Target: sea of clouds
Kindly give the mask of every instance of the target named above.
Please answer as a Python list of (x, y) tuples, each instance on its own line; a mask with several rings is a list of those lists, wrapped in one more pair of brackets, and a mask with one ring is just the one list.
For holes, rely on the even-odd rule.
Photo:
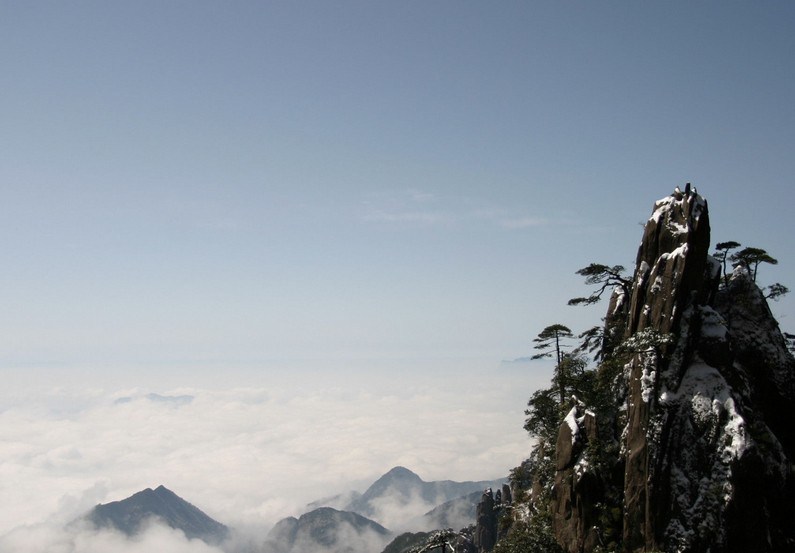
[(503, 477), (526, 456), (531, 443), (522, 428), (525, 401), (546, 375), (504, 367), (485, 374), (427, 375), (409, 382), (399, 376), (360, 378), (351, 375), (320, 379), (296, 376), (261, 386), (219, 388), (113, 389), (80, 386), (38, 387), (0, 392), (0, 551), (127, 552), (160, 550), (177, 551), (213, 551), (206, 543), (186, 540), (181, 533), (155, 525), (144, 535), (132, 541), (112, 532), (93, 531), (70, 523), (98, 504), (122, 499), (147, 487), (165, 486), (255, 543), (282, 517), (302, 515), (308, 502), (353, 489), (361, 491), (393, 466), (403, 465), (426, 479), (480, 480)]

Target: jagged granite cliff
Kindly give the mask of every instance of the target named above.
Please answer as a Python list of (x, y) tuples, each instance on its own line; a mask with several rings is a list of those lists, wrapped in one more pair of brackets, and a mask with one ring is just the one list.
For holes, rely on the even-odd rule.
[(742, 265), (723, 279), (720, 264), (708, 254), (710, 243), (708, 202), (689, 188), (657, 201), (642, 234), (630, 295), (618, 289), (611, 300), (605, 320), (605, 334), (624, 336), (621, 345), (596, 369), (597, 378), (616, 370), (609, 405), (592, 405), (573, 396), (553, 447), (542, 443), (529, 463), (535, 473), (524, 505), (514, 510), (513, 519), (528, 527), (527, 520), (547, 515), (555, 541), (565, 551), (575, 553), (602, 550), (688, 552), (795, 552), (795, 434), (791, 420), (795, 402), (795, 363), (763, 294)]
[(648, 328), (661, 333), (671, 333), (672, 343), (635, 355), (629, 369), (626, 449), (624, 543), (627, 550), (726, 551), (792, 551), (795, 547), (795, 496), (792, 492), (793, 433), (788, 423), (795, 402), (795, 362), (761, 292), (741, 265), (721, 287), (719, 264), (707, 255), (709, 236), (707, 202), (695, 194), (678, 199), (674, 195), (657, 203), (639, 251), (626, 336), (632, 336)]

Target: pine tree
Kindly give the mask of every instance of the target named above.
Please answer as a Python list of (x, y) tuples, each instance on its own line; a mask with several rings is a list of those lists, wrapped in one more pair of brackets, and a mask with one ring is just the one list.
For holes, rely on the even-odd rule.
[(729, 258), (729, 251), (740, 247), (740, 243), (733, 241), (727, 241), (716, 244), (716, 250), (712, 255), (721, 263), (723, 279), (727, 279), (727, 261)]
[(619, 286), (628, 297), (631, 290), (632, 280), (624, 274), (625, 268), (620, 265), (611, 266), (595, 263), (591, 264), (576, 271), (576, 274), (586, 277), (585, 281), (587, 285), (599, 285), (599, 288), (587, 297), (581, 297), (573, 298), (568, 301), (568, 305), (590, 305), (598, 302), (601, 298), (605, 290)]
[(758, 267), (761, 263), (767, 263), (773, 265), (778, 264), (778, 260), (769, 255), (764, 249), (753, 247), (747, 247), (730, 256), (732, 261), (746, 267), (751, 273), (753, 281), (756, 282)]

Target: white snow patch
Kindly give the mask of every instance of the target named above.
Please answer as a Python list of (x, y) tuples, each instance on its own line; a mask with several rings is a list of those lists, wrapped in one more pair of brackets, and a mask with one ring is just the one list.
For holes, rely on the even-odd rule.
[(641, 390), (641, 398), (644, 403), (648, 403), (653, 395), (657, 376), (656, 365), (654, 362), (656, 356), (653, 348), (650, 348), (644, 361), (640, 378)]
[(586, 472), (588, 472), (590, 465), (586, 455), (582, 455), (575, 464), (573, 468), (573, 472), (575, 477), (575, 482), (578, 482)]
[[(722, 402), (722, 407), (728, 414), (729, 419), (725, 427), (725, 434), (728, 439), (724, 444), (724, 452), (730, 459), (736, 459), (742, 456), (749, 446), (749, 441), (742, 416), (737, 412), (735, 403), (733, 398), (729, 397)], [(713, 411), (717, 410), (713, 404)], [(714, 403), (718, 401), (714, 399)]]
[(642, 274), (646, 274), (649, 270), (650, 268), (649, 264), (645, 261), (642, 261), (638, 269), (638, 272)]
[(669, 210), (675, 198), (669, 196), (655, 202), (654, 210), (652, 214), (649, 219), (649, 221), (653, 221), (658, 224), (664, 213)]
[(650, 289), (650, 292), (657, 294), (662, 288), (663, 281), (662, 276), (658, 274), (655, 278), (655, 279)]
[[(687, 549), (692, 542), (696, 532), (700, 535), (710, 535), (718, 526), (727, 502), (731, 500), (733, 490), (731, 480), (732, 463), (743, 455), (752, 443), (745, 427), (745, 421), (738, 411), (729, 385), (717, 369), (697, 359), (689, 365), (676, 393), (666, 392), (663, 399), (669, 405), (677, 401), (682, 402), (677, 415), (680, 419), (679, 427), (684, 433), (680, 439), (689, 447), (682, 450), (671, 466), (671, 490), (681, 514), (670, 521), (666, 531), (667, 539), (683, 549)], [(703, 466), (704, 458), (711, 459), (711, 465)]]
[(687, 242), (678, 247), (668, 254), (671, 258), (680, 257), (685, 257), (687, 254), (689, 248)]
[(626, 294), (624, 290), (621, 286), (615, 286), (612, 293), (614, 298), (614, 308), (611, 314), (614, 315), (621, 312), (623, 307), (626, 300)]
[(674, 221), (669, 221), (668, 227), (673, 235), (685, 234), (690, 231), (686, 225), (680, 224)]
[(574, 445), (579, 432), (579, 427), (577, 423), (576, 417), (577, 407), (575, 406), (569, 411), (564, 420), (569, 427), (572, 435), (571, 440)]

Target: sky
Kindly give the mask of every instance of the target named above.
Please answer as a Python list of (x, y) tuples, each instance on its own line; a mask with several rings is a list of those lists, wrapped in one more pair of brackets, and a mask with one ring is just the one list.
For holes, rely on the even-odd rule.
[[(574, 271), (594, 261), (631, 268), (652, 203), (691, 181), (709, 203), (713, 243), (730, 240), (766, 249), (780, 263), (760, 269), (759, 282), (795, 286), (795, 261), (791, 257), (795, 124), (795, 6), (789, 2), (351, 2), (144, 2), (0, 2), (0, 265), (0, 416), (6, 418), (0, 439), (0, 466), (42, 521), (56, 519), (80, 498), (107, 502), (173, 477), (188, 500), (217, 506), (219, 516), (242, 521), (275, 517), (282, 487), (245, 495), (240, 481), (201, 471), (151, 468), (166, 454), (191, 459), (193, 443), (217, 432), (228, 462), (237, 461), (233, 436), (257, 436), (265, 417), (322, 437), (323, 412), (339, 413), (340, 424), (361, 424), (334, 447), (370, 449), (370, 456), (334, 459), (328, 491), (365, 481), (404, 461), (425, 478), (495, 478), (520, 462), (529, 445), (521, 429), (525, 399), (548, 378), (548, 365), (502, 363), (534, 354), (532, 339), (548, 324), (561, 323), (578, 332), (598, 323), (605, 307), (568, 308), (566, 300), (589, 292)], [(418, 418), (377, 407), (395, 396), (439, 423), (432, 438), (423, 437)], [(37, 520), (8, 502), (0, 500), (0, 533)], [(293, 481), (312, 463), (263, 461), (278, 482)], [(140, 439), (136, 468), (113, 458), (114, 438)], [(788, 296), (771, 305), (784, 331), (795, 332), (795, 299)], [(472, 437), (429, 453), (422, 444), (451, 435), (461, 419)], [(195, 398), (164, 414), (147, 393)], [(268, 460), (282, 441), (255, 440), (246, 455)], [(200, 426), (194, 435), (183, 426), (193, 419)], [(144, 398), (128, 404), (114, 403), (125, 396)], [(372, 424), (390, 429), (372, 437)], [(140, 418), (123, 411), (138, 406)]]

